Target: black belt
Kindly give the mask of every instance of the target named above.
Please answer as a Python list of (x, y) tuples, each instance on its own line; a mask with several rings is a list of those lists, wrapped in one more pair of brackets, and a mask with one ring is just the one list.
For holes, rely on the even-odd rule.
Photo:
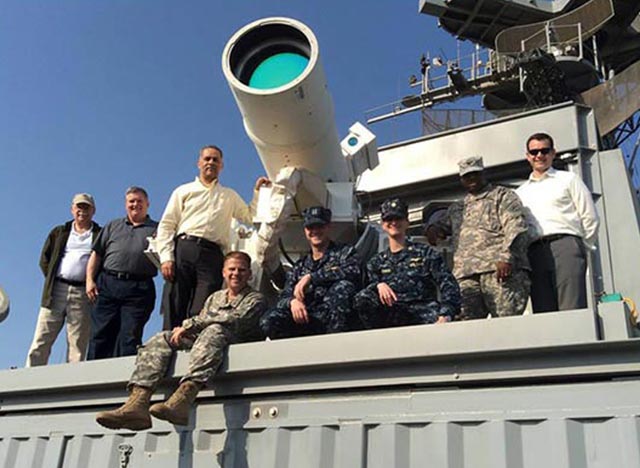
[(115, 277), (118, 279), (123, 280), (145, 281), (151, 279), (151, 276), (146, 276), (133, 274), (125, 272), (119, 272), (111, 270), (103, 269), (102, 271), (108, 275)]
[(84, 281), (77, 281), (66, 279), (62, 277), (57, 277), (56, 280), (68, 285), (79, 287), (82, 286), (86, 286), (86, 282)]
[(545, 243), (550, 243), (563, 238), (570, 237), (577, 237), (577, 236), (569, 234), (551, 234), (553, 235), (542, 236), (544, 237), (538, 239), (531, 243), (533, 244), (540, 243), (544, 244)]
[(209, 248), (219, 249), (219, 247), (216, 243), (203, 238), (186, 234), (180, 234), (177, 238), (181, 240), (185, 240), (187, 241), (194, 242), (199, 245)]

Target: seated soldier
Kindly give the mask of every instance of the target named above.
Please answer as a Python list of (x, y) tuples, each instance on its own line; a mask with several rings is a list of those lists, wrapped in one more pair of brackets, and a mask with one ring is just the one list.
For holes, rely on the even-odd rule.
[(360, 281), (360, 270), (358, 258), (353, 247), (338, 245), (330, 240), (329, 234), (331, 225), (331, 211), (321, 206), (304, 209), (304, 233), (311, 249), (310, 253), (299, 259), (288, 274), (285, 286), (274, 309), (265, 314), (260, 323), (263, 332), (269, 339), (274, 339), (345, 331), (348, 317), (351, 312), (351, 304), (352, 298)]
[[(138, 350), (135, 369), (128, 384), (130, 396), (127, 402), (118, 409), (97, 413), (96, 420), (102, 426), (113, 429), (145, 430), (152, 426), (149, 414), (177, 425), (187, 425), (190, 407), (199, 391), (216, 372), (222, 361), (223, 351), (231, 343), (261, 339), (258, 325), (260, 318), (266, 307), (263, 295), (253, 290), (247, 283), (251, 277), (251, 259), (245, 252), (228, 252), (224, 259), (222, 275), (227, 288), (217, 291), (208, 297), (200, 314), (183, 321), (182, 326), (158, 333)], [(182, 377), (179, 387), (166, 402), (155, 404), (149, 408), (151, 396), (157, 384), (165, 374), (175, 351), (191, 349), (188, 372)]]
[(457, 313), (460, 306), (460, 293), (458, 284), (439, 253), (427, 245), (414, 243), (408, 240), (406, 236), (409, 225), (407, 205), (398, 198), (385, 201), (381, 207), (382, 227), (388, 236), (389, 247), (372, 258), (367, 265), (368, 286), (355, 296), (354, 307), (366, 329), (446, 322), (451, 320)]

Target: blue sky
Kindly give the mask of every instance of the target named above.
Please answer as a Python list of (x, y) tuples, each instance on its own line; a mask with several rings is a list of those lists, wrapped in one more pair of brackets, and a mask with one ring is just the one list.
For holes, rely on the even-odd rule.
[[(0, 188), (2, 227), (0, 231), (0, 283), (11, 296), (11, 314), (0, 326), (0, 369), (23, 365), (36, 322), (43, 279), (37, 264), (41, 247), (51, 227), (70, 219), (70, 199), (75, 192), (92, 192), (97, 202), (96, 220), (102, 224), (124, 214), (123, 192), (128, 185), (142, 185), (150, 192), (152, 217), (159, 218), (173, 188), (193, 179), (198, 148), (211, 142), (225, 149), (225, 168), (220, 179), (248, 199), (254, 179), (263, 172), (254, 148), (244, 132), (241, 117), (221, 71), (221, 52), (228, 38), (244, 24), (264, 16), (290, 16), (309, 24), (318, 38), (328, 83), (335, 102), (337, 128), (342, 137), (355, 120), (365, 120), (364, 111), (410, 94), (406, 79), (417, 72), (420, 54), (429, 50), (436, 53), (442, 48), (456, 51), (454, 40), (438, 29), (434, 18), (418, 14), (418, 1), (378, 0), (374, 2), (358, 0), (313, 2), (306, 0), (237, 1), (195, 0), (180, 2), (165, 0), (3, 0), (0, 4)], [(50, 362), (64, 361), (64, 338), (61, 334)], [(161, 329), (157, 309), (146, 327), (146, 336)], [(420, 123), (416, 114), (410, 121), (417, 137)]]

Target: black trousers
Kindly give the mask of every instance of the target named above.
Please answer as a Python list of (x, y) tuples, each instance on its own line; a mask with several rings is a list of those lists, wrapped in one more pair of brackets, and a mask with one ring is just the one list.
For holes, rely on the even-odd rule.
[(531, 266), (531, 295), (533, 312), (545, 312), (587, 308), (586, 282), (585, 278), (587, 263), (586, 250), (580, 237), (566, 235), (552, 240), (543, 240), (532, 243), (529, 248), (528, 255)]
[(141, 280), (131, 280), (119, 279), (101, 272), (98, 278), (97, 283), (99, 294), (96, 302), (91, 312), (91, 336), (89, 344), (87, 359), (92, 360), (131, 355), (135, 355), (138, 347), (141, 343), (144, 327), (150, 316), (155, 304), (155, 287), (153, 279)]
[(170, 330), (181, 325), (183, 320), (192, 316), (199, 314), (208, 296), (222, 287), (222, 278), (223, 256), (221, 249), (213, 243), (199, 243), (195, 241), (186, 239), (177, 239), (175, 247), (175, 276), (173, 282), (165, 281), (164, 285), (161, 309), (163, 316), (163, 330)]

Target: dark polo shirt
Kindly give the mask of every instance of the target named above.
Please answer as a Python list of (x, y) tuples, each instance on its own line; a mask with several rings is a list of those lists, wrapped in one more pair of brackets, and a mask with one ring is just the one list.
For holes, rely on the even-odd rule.
[(143, 224), (135, 226), (126, 217), (113, 220), (106, 224), (94, 242), (92, 249), (102, 257), (102, 269), (126, 273), (142, 277), (152, 277), (157, 275), (157, 269), (146, 256), (143, 252), (148, 246), (147, 238), (155, 235), (159, 223), (147, 216)]

